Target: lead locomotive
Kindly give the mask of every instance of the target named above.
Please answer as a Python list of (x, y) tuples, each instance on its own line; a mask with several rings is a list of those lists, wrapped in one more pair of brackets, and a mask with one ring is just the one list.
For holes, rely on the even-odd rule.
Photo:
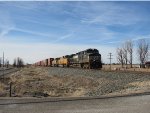
[(98, 50), (96, 49), (87, 49), (87, 50), (79, 52), (75, 54), (64, 56), (69, 59), (68, 60), (69, 65), (67, 66), (77, 66), (83, 68), (88, 68), (93, 69), (98, 68), (102, 68), (101, 55), (100, 55)]

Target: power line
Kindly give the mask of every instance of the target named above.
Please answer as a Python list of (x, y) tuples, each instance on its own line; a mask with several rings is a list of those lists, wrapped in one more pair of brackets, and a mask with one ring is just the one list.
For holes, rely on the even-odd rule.
[(109, 53), (108, 57), (109, 56), (108, 60), (109, 58), (110, 62), (110, 71), (111, 69), (111, 60), (113, 59), (112, 56), (113, 56), (112, 53)]

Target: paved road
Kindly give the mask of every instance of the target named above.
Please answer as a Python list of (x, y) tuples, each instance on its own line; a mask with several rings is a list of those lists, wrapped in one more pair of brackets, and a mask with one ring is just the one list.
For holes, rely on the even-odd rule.
[[(17, 104), (5, 104), (7, 103), (14, 102), (18, 102), (17, 98), (16, 100), (6, 100), (0, 99), (0, 113), (150, 113), (150, 95), (145, 95), (143, 96), (125, 97), (110, 98), (104, 99), (83, 100), (72, 101), (68, 101), (50, 102), (33, 103)], [(27, 100), (22, 100), (22, 102), (25, 101)], [(20, 103), (20, 100), (19, 101)]]

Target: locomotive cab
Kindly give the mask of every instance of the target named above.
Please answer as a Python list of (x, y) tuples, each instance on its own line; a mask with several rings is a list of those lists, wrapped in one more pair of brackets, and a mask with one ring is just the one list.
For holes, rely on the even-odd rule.
[(92, 53), (94, 54), (89, 54), (89, 62), (90, 68), (102, 68), (101, 57), (102, 56), (98, 53)]

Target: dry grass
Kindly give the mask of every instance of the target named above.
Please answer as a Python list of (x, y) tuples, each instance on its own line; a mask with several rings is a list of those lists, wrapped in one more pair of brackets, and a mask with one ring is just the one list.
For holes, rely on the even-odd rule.
[(5, 90), (6, 85), (4, 83), (0, 82), (0, 96), (7, 96), (6, 89)]
[(111, 95), (112, 96), (116, 95), (129, 94), (140, 93), (149, 92), (150, 90), (150, 80), (148, 81), (138, 81), (130, 83), (125, 86), (124, 87), (124, 88), (111, 93), (105, 95)]
[[(49, 70), (48, 68), (31, 67), (29, 68), (24, 68), (21, 70), (11, 75), (9, 79), (13, 84), (12, 86), (13, 96), (22, 96), (20, 97), (29, 96), (40, 96), (61, 97), (72, 97), (91, 96), (106, 95), (110, 95), (123, 94), (142, 91), (147, 90), (149, 90), (150, 84), (150, 80), (148, 76), (132, 75), (129, 76), (125, 73), (117, 75), (119, 73), (113, 72), (101, 72), (104, 73), (100, 76), (91, 76), (71, 75), (50, 75)], [(0, 92), (2, 92), (6, 89), (4, 89), (5, 84), (0, 85)], [(55, 68), (56, 70), (57, 72), (57, 68)]]
[[(127, 69), (124, 67), (123, 69), (121, 65), (111, 65), (111, 70), (115, 70), (113, 71), (117, 70), (115, 71), (119, 70), (124, 71), (129, 71), (142, 72), (150, 72), (150, 68), (139, 68), (139, 65), (133, 65), (133, 68), (130, 68), (130, 65), (127, 65)], [(101, 69), (106, 70), (110, 70), (110, 65), (103, 65), (103, 68)]]
[(133, 82), (128, 85), (132, 85), (132, 86), (141, 88), (144, 87), (150, 87), (150, 81), (140, 81), (142, 82), (138, 81), (137, 82)]
[(4, 90), (4, 84), (2, 83), (0, 83), (0, 92), (3, 92)]
[[(99, 85), (99, 82), (94, 80), (93, 78), (84, 76), (71, 76), (67, 75), (63, 76), (54, 75), (52, 76), (47, 73), (46, 69), (42, 68), (34, 68), (26, 69), (26, 68), (16, 73), (11, 76), (11, 79), (13, 83), (13, 90), (16, 96), (31, 96), (45, 95), (53, 97), (53, 96), (57, 97), (58, 96), (82, 96), (86, 94), (89, 90), (93, 90), (95, 88)], [(103, 81), (102, 79), (101, 82)]]

